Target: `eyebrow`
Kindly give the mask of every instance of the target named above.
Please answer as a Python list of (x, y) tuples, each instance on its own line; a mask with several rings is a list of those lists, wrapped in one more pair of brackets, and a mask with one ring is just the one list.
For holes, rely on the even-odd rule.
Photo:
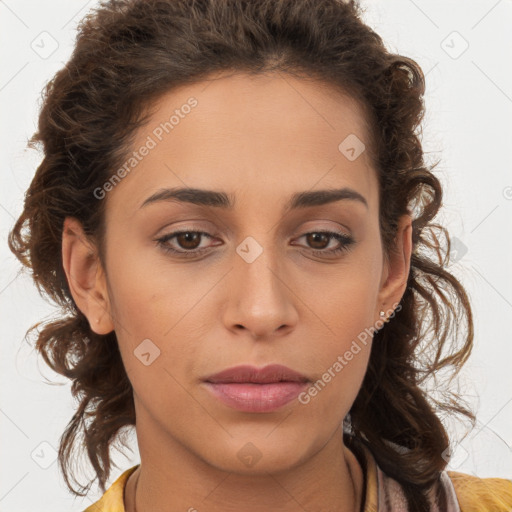
[[(193, 204), (203, 206), (216, 207), (226, 209), (233, 209), (235, 205), (235, 197), (224, 192), (192, 188), (173, 188), (171, 189), (161, 189), (150, 196), (142, 203), (141, 208), (153, 203), (161, 201), (175, 201)], [(360, 202), (368, 208), (367, 200), (358, 192), (348, 187), (344, 187), (339, 189), (330, 189), (311, 191), (306, 191), (293, 194), (286, 204), (284, 209), (299, 209), (323, 205), (343, 200), (352, 200)]]

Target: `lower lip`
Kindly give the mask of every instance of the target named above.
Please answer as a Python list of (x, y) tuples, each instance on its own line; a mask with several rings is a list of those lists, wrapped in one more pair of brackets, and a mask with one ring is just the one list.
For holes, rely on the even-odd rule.
[(309, 386), (309, 382), (280, 382), (264, 384), (246, 383), (216, 383), (206, 382), (208, 389), (221, 401), (228, 406), (241, 411), (248, 412), (271, 412), (281, 407), (295, 399), (303, 390)]

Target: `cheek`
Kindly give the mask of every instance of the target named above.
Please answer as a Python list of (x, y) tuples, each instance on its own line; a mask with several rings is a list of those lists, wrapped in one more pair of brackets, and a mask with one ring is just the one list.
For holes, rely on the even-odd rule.
[(303, 347), (304, 352), (311, 354), (312, 365), (318, 373), (316, 381), (303, 397), (302, 403), (312, 405), (311, 411), (325, 418), (343, 417), (349, 410), (358, 393), (365, 375), (371, 350), (374, 327), (375, 303), (378, 291), (378, 277), (380, 270), (377, 258), (358, 257), (325, 278), (317, 279), (314, 289), (303, 281), (303, 293), (309, 287), (309, 297), (307, 302), (312, 308), (307, 314), (311, 325), (317, 324), (315, 343)]
[(294, 276), (294, 288), (299, 296), (304, 298), (304, 302), (310, 309), (313, 320), (316, 316), (318, 322), (324, 325), (326, 332), (330, 332), (332, 340), (347, 339), (372, 325), (374, 321), (376, 302), (378, 294), (380, 269), (377, 257), (368, 256), (359, 250), (356, 254), (352, 254), (339, 264), (327, 266), (319, 271), (310, 273), (302, 272)]
[(207, 290), (209, 279), (190, 282), (190, 272), (184, 272), (179, 265), (170, 265), (158, 248), (140, 244), (131, 244), (121, 239), (116, 240), (113, 236), (109, 249), (107, 267), (110, 299), (114, 320), (134, 338), (154, 336), (160, 338), (172, 329), (194, 305)]
[[(153, 416), (166, 415), (177, 409), (184, 410), (190, 406), (190, 396), (183, 389), (189, 387), (195, 364), (200, 359), (200, 342), (202, 338), (196, 331), (196, 325), (191, 322), (193, 315), (189, 316), (198, 300), (198, 294), (203, 287), (195, 293), (185, 287), (181, 288), (180, 275), (165, 276), (144, 265), (138, 265), (134, 258), (125, 260), (116, 270), (111, 277), (111, 283), (114, 300), (114, 324), (123, 363), (136, 395), (138, 407), (145, 407)], [(122, 272), (132, 264), (132, 272)], [(134, 268), (140, 268), (139, 272), (133, 272)]]
[(192, 377), (197, 374), (196, 365), (205, 358), (200, 355), (205, 352), (204, 341), (215, 326), (210, 323), (217, 318), (205, 312), (215, 311), (210, 292), (219, 281), (219, 276), (212, 272), (193, 272), (183, 269), (184, 265), (172, 264), (154, 249), (129, 246), (118, 239), (108, 254), (107, 271), (113, 319), (124, 366), (138, 395), (149, 397), (153, 400), (160, 400), (160, 396), (153, 396), (155, 390), (165, 388), (166, 401), (158, 407), (168, 406), (169, 401), (178, 402), (183, 394), (181, 384), (187, 386)]
[(310, 387), (299, 398), (299, 402), (309, 409), (307, 414), (311, 421), (315, 421), (315, 417), (321, 417), (329, 424), (343, 418), (347, 414), (359, 391), (366, 372), (372, 345), (372, 331), (368, 328), (367, 317), (364, 308), (358, 309), (354, 307), (343, 311), (337, 310), (337, 314), (333, 311), (327, 320), (330, 330), (327, 335), (324, 330), (309, 347), (304, 347), (304, 352), (308, 353), (316, 371), (316, 379)]

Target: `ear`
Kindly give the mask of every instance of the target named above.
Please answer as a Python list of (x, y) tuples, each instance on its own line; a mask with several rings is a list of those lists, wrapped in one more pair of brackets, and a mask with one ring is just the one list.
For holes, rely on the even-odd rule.
[[(376, 307), (376, 318), (381, 320), (389, 317), (397, 307), (406, 289), (410, 269), (410, 265), (412, 246), (412, 218), (408, 213), (399, 219), (394, 246), (391, 251), (388, 258), (384, 257), (384, 264), (382, 277)], [(385, 313), (385, 317), (379, 317), (382, 309)]]
[(79, 310), (87, 317), (91, 330), (98, 334), (107, 334), (114, 329), (105, 275), (101, 264), (96, 246), (87, 238), (80, 222), (76, 219), (67, 216), (64, 222), (62, 238), (62, 262), (72, 296)]

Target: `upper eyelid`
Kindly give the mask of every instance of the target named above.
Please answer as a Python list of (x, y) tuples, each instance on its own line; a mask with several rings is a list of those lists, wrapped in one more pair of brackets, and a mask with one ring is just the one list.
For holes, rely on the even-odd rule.
[[(219, 236), (215, 231), (210, 231), (195, 227), (196, 228), (189, 228), (186, 227), (182, 228), (177, 228), (174, 230), (157, 236), (156, 238), (164, 238), (173, 236), (184, 233), (190, 233), (190, 232), (202, 234), (212, 238)], [(338, 231), (333, 228), (320, 227), (322, 228), (311, 228), (301, 232), (299, 237), (303, 236), (307, 234), (316, 233), (325, 233), (336, 234), (349, 237), (353, 235), (349, 232), (342, 231)]]
[[(229, 236), (235, 236), (235, 230), (229, 227), (226, 230), (224, 223), (222, 229), (217, 229), (217, 227), (212, 227), (210, 221), (205, 221), (210, 226), (206, 227), (200, 225), (194, 226), (186, 226), (188, 225), (173, 227), (170, 225), (165, 226), (159, 230), (159, 232), (168, 228), (174, 230), (169, 233), (189, 232), (192, 231), (205, 233), (214, 236), (220, 236), (221, 231), (225, 233)], [(301, 234), (305, 234), (314, 232), (325, 231), (334, 232), (348, 236), (352, 236), (352, 229), (349, 228), (348, 225), (334, 220), (324, 219), (319, 219), (314, 222), (327, 222), (336, 224), (339, 227), (323, 226), (300, 229)], [(278, 230), (278, 234), (282, 234), (285, 229), (288, 230), (288, 227), (283, 227)], [(190, 222), (203, 222), (203, 220), (199, 220), (189, 219)]]

